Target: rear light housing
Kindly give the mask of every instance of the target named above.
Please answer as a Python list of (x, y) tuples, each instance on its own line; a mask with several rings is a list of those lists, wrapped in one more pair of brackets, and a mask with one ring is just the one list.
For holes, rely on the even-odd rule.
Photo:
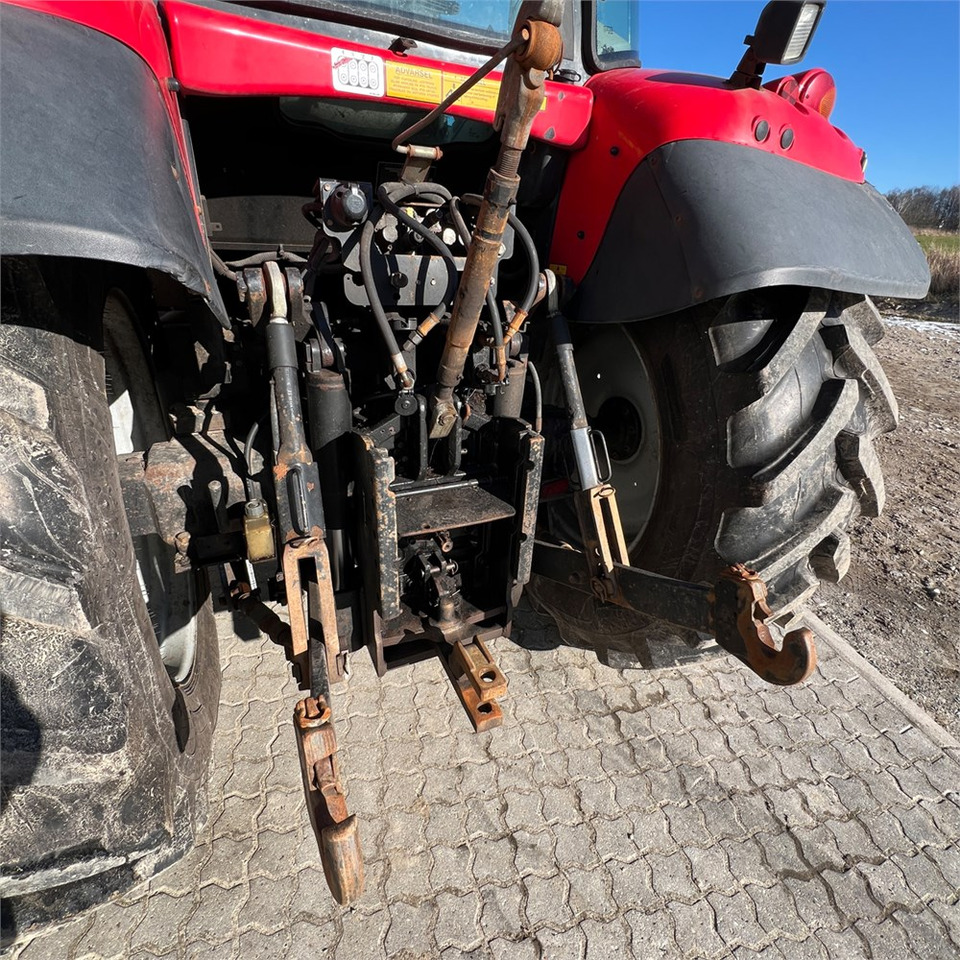
[(820, 68), (816, 68), (794, 75), (789, 75), (769, 82), (763, 86), (792, 103), (800, 105), (828, 119), (835, 105), (836, 93), (836, 85), (834, 79), (830, 73)]

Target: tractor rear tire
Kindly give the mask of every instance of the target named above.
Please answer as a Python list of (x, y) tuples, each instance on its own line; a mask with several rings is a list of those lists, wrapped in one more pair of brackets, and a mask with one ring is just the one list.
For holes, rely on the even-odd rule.
[[(13, 258), (3, 260), (2, 319), (0, 326), (0, 613), (2, 620), (2, 813), (0, 817), (4, 941), (34, 924), (58, 920), (160, 870), (188, 850), (205, 815), (205, 785), (220, 688), (220, 665), (209, 591), (204, 578), (187, 573), (189, 610), (182, 601), (168, 619), (188, 624), (193, 645), (189, 662), (178, 663), (179, 681), (160, 656), (164, 596), (149, 586), (151, 573), (170, 553), (162, 544), (138, 556), (125, 513), (115, 443), (118, 427), (105, 387), (108, 318), (117, 337), (126, 328), (125, 342), (138, 344), (140, 356), (123, 356), (129, 382), (156, 398), (130, 305), (99, 264)], [(125, 426), (141, 430), (136, 400)]]
[[(871, 346), (883, 336), (883, 323), (868, 297), (801, 288), (771, 288), (739, 294), (677, 315), (620, 327), (594, 327), (582, 332), (576, 360), (588, 413), (607, 438), (632, 564), (662, 575), (712, 584), (723, 566), (743, 561), (765, 579), (776, 622), (784, 627), (795, 621), (821, 581), (838, 582), (847, 571), (850, 559), (849, 527), (858, 516), (877, 516), (885, 503), (883, 480), (873, 440), (897, 426), (898, 406)], [(684, 660), (683, 647), (659, 645), (660, 637), (684, 640), (690, 653), (711, 649), (700, 636), (597, 603), (572, 603), (570, 593), (540, 582), (534, 588), (535, 604), (553, 615), (564, 637), (579, 645), (634, 652), (643, 664), (657, 665)]]

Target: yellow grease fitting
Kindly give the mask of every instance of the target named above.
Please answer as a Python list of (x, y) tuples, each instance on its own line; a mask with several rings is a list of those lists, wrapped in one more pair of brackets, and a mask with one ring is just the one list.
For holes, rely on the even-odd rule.
[[(423, 103), (438, 104), (466, 80), (469, 75), (450, 72), (439, 69), (391, 61), (385, 63), (386, 96)], [(463, 106), (493, 112), (496, 108), (499, 93), (500, 81), (483, 79), (456, 101)], [(541, 109), (547, 108), (545, 97)]]

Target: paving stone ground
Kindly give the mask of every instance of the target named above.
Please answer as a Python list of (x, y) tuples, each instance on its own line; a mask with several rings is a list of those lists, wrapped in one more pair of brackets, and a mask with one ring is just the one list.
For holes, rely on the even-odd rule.
[(350, 809), (360, 815), (368, 892), (352, 910), (338, 907), (327, 893), (302, 801), (291, 715), (298, 696), (281, 651), (266, 640), (234, 637), (230, 616), (220, 615), (224, 684), (211, 781), (209, 822), (196, 850), (151, 881), (62, 927), (20, 942), (11, 953), (18, 960), (97, 958), (269, 958), (537, 960), (655, 958), (827, 958), (957, 958), (960, 949), (960, 761), (846, 660), (825, 648), (813, 680), (798, 688), (772, 689), (726, 657), (662, 673), (602, 667), (590, 653), (558, 645), (556, 631), (525, 611), (517, 638), (492, 645), (510, 683), (502, 728), (476, 736), (436, 660), (400, 669), (378, 681), (367, 656), (356, 654), (347, 687), (334, 696)]

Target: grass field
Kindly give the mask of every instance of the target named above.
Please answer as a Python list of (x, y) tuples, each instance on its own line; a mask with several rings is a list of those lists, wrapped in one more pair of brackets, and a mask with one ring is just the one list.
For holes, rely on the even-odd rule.
[(936, 231), (932, 232), (917, 233), (917, 239), (924, 251), (928, 253), (933, 250), (941, 249), (947, 252), (960, 253), (960, 234), (956, 233)]
[(927, 256), (931, 274), (930, 299), (955, 301), (960, 299), (960, 234), (955, 232), (928, 230), (916, 230), (914, 234)]

